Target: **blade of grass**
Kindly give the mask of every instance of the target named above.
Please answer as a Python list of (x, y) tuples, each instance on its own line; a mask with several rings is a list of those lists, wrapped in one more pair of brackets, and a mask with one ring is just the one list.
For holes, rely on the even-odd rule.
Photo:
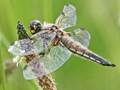
[[(1, 70), (1, 74), (2, 86), (3, 90), (5, 90), (5, 76), (4, 69), (2, 61), (2, 52), (1, 54), (2, 50), (1, 38), (1, 34), (0, 37), (0, 64)], [(0, 30), (1, 32), (1, 28)]]
[(10, 43), (3, 33), (0, 31), (0, 36), (2, 37), (1, 44), (2, 42), (4, 46), (8, 49), (8, 48), (10, 44)]

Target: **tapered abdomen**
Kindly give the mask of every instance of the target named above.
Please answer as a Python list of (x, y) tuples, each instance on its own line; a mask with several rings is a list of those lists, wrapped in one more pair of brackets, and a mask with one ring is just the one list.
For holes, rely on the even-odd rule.
[(115, 65), (111, 63), (99, 56), (89, 50), (79, 43), (68, 37), (63, 36), (61, 39), (61, 42), (72, 52), (80, 56), (84, 57), (93, 61), (97, 63), (101, 64), (105, 66), (110, 66), (115, 67)]

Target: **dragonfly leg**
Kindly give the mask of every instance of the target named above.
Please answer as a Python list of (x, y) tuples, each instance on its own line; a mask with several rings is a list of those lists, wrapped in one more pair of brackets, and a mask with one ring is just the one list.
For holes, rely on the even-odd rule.
[(57, 36), (55, 37), (59, 39), (57, 41), (55, 45), (54, 43), (54, 46), (58, 46), (60, 44), (61, 38), (58, 38)]
[(60, 41), (60, 38), (58, 41), (54, 46), (58, 46)]
[(47, 53), (46, 53), (47, 55), (50, 51), (50, 47), (49, 47), (47, 42), (46, 41), (47, 49)]

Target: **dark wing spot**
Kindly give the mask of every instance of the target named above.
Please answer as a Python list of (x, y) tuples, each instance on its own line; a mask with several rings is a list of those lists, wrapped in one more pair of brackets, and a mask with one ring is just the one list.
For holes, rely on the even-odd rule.
[(9, 45), (11, 46), (15, 44), (16, 43), (14, 42)]
[(65, 16), (64, 12), (62, 12), (62, 15)]
[(65, 5), (65, 6), (69, 6), (69, 3), (68, 3), (66, 4)]
[(26, 64), (23, 70), (27, 70), (25, 69), (29, 66), (27, 65)]
[(80, 28), (82, 30), (86, 30), (84, 28)]

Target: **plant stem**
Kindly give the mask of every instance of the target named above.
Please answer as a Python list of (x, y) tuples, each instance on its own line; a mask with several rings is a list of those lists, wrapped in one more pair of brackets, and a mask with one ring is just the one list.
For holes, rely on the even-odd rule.
[[(2, 86), (3, 90), (5, 90), (5, 76), (4, 69), (2, 61), (2, 52), (1, 54), (2, 50), (1, 38), (1, 34), (0, 37), (0, 64), (1, 70), (1, 74)], [(1, 33), (1, 28), (0, 31)]]

